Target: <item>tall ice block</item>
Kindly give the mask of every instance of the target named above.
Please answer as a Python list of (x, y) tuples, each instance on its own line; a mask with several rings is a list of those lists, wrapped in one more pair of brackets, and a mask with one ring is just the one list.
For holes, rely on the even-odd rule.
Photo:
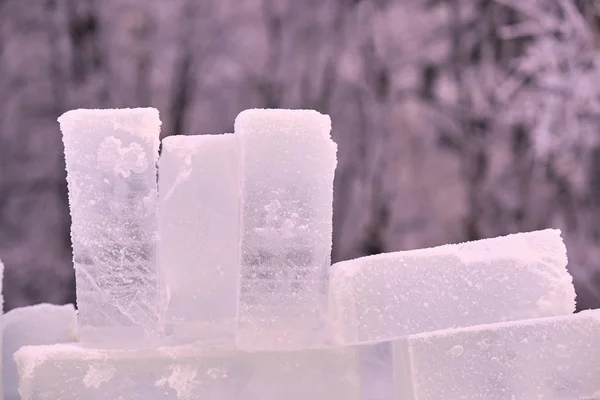
[(237, 345), (246, 349), (290, 349), (321, 346), (326, 338), (325, 320), (327, 305), (327, 287), (332, 239), (332, 216), (333, 184), (337, 147), (330, 137), (331, 122), (328, 116), (309, 110), (248, 110), (241, 113), (235, 121), (235, 133), (241, 137), (242, 149), (242, 227), (241, 246), (242, 263), (239, 320)]
[(450, 328), (530, 318), (569, 314), (575, 310), (575, 294), (571, 278), (566, 268), (567, 263), (566, 250), (558, 230), (544, 230), (496, 238), (419, 250), (381, 254), (338, 263), (332, 266), (330, 280), (331, 314), (336, 343), (348, 345), (392, 340), (407, 335)]
[(239, 137), (232, 134), (223, 135), (173, 136), (164, 139), (159, 165), (159, 228), (160, 232), (159, 265), (161, 280), (166, 296), (165, 321), (169, 344), (185, 344), (195, 342), (199, 345), (232, 347), (235, 343), (235, 335), (240, 275), (240, 200), (241, 194)]
[(399, 390), (396, 400), (437, 400), (458, 399), (481, 400), (585, 400), (600, 399), (600, 309), (572, 315), (486, 325), (415, 335), (394, 343), (394, 355), (396, 386)]
[(18, 378), (17, 367), (13, 358), (15, 352), (23, 346), (75, 342), (78, 338), (77, 314), (73, 305), (38, 304), (31, 306), (12, 309), (3, 316), (3, 334), (4, 338), (2, 359), (3, 363), (4, 400), (21, 400), (18, 391)]
[(157, 336), (158, 311), (157, 296), (157, 178), (156, 163), (158, 156), (160, 122), (157, 110), (146, 108), (113, 110), (76, 110), (65, 113), (59, 119), (64, 141), (72, 225), (72, 236), (81, 340), (84, 344), (96, 346), (132, 347), (145, 346), (154, 341)]
[(56, 345), (52, 346), (32, 346), (20, 348), (15, 357), (19, 369), (22, 400), (104, 400), (108, 399), (153, 400), (360, 400), (360, 393), (356, 352), (353, 348), (291, 352), (274, 352), (202, 351), (184, 346), (151, 350), (99, 350), (82, 348), (75, 345)]

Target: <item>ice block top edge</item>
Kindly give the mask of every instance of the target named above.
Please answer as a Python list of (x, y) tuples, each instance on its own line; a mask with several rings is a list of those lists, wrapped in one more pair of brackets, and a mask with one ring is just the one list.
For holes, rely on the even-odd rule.
[(466, 263), (481, 261), (492, 258), (517, 259), (525, 259), (529, 261), (543, 261), (549, 259), (566, 269), (568, 261), (567, 256), (567, 250), (561, 236), (561, 231), (557, 229), (547, 229), (537, 231), (518, 233), (492, 238), (460, 243), (449, 244), (428, 248), (399, 251), (367, 256), (339, 262), (333, 265), (331, 269), (343, 269), (344, 275), (350, 275), (360, 270), (360, 266), (364, 261), (393, 262), (396, 258), (405, 256), (418, 257), (427, 257), (432, 255), (449, 254), (454, 255)]
[(409, 335), (405, 339), (412, 340), (422, 340), (424, 341), (448, 335), (450, 333), (459, 334), (478, 333), (492, 328), (501, 329), (508, 329), (516, 327), (525, 326), (530, 324), (539, 322), (544, 323), (549, 323), (573, 320), (574, 319), (586, 319), (598, 321), (600, 325), (600, 309), (582, 311), (576, 314), (570, 314), (554, 316), (528, 319), (494, 323), (455, 328), (451, 328)]
[(116, 114), (125, 114), (134, 112), (136, 113), (149, 114), (153, 114), (157, 117), (159, 116), (159, 112), (156, 108), (150, 107), (137, 107), (133, 108), (107, 108), (89, 109), (83, 108), (73, 109), (65, 112), (60, 116), (58, 117), (58, 121), (64, 120), (70, 118), (77, 118), (81, 116), (102, 116), (104, 117)]
[(231, 133), (226, 133), (222, 134), (212, 134), (190, 135), (174, 135), (168, 136), (162, 139), (163, 151), (182, 152), (193, 152), (201, 147), (206, 143), (222, 142), (227, 141), (235, 140), (235, 135)]
[(18, 318), (25, 310), (30, 311), (37, 311), (53, 309), (62, 310), (64, 309), (67, 312), (72, 311), (74, 314), (76, 311), (74, 305), (70, 303), (62, 305), (57, 305), (49, 303), (40, 303), (32, 305), (23, 307), (18, 307), (10, 310), (4, 314), (3, 319), (4, 324), (6, 325), (6, 322), (13, 318)]
[(322, 114), (315, 110), (305, 109), (248, 109), (239, 113), (235, 120), (234, 127), (235, 133), (244, 132), (245, 128), (266, 127), (278, 127), (278, 129), (273, 129), (272, 132), (290, 131), (294, 132), (301, 129), (305, 124), (309, 124), (313, 127), (318, 127), (318, 130), (323, 139), (327, 139), (337, 150), (337, 146), (331, 137), (331, 118), (327, 114)]
[[(44, 345), (30, 345), (22, 346), (15, 354), (14, 359), (26, 362), (34, 369), (40, 366), (50, 357), (54, 360), (69, 359), (75, 357), (86, 360), (116, 360), (127, 358), (145, 359), (159, 356), (171, 359), (175, 361), (182, 358), (211, 357), (219, 357), (234, 354), (255, 355), (259, 354), (272, 355), (282, 354), (279, 350), (248, 352), (232, 349), (210, 349), (185, 345), (180, 346), (158, 347), (150, 349), (140, 350), (114, 349), (100, 349), (87, 347), (78, 343), (63, 343)], [(314, 353), (343, 354), (349, 350), (345, 347), (336, 346), (316, 349), (307, 349), (303, 351)], [(295, 350), (289, 353), (297, 353)]]
[(88, 131), (97, 125), (110, 123), (114, 129), (122, 129), (131, 134), (158, 146), (161, 122), (158, 109), (148, 107), (146, 108), (99, 109), (77, 109), (68, 111), (63, 114), (57, 119), (60, 125), (63, 136), (72, 135)]

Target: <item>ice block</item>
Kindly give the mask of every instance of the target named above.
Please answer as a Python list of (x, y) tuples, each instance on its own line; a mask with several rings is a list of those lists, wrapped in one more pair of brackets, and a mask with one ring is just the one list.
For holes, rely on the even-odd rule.
[(173, 136), (163, 139), (159, 166), (159, 267), (163, 291), (167, 297), (164, 312), (168, 343), (177, 345), (195, 343), (201, 346), (216, 347), (223, 346), (232, 348), (235, 344), (235, 333), (239, 292), (240, 270), (240, 201), (241, 195), (239, 138), (232, 134), (223, 135)]
[(545, 230), (433, 248), (375, 255), (338, 263), (332, 266), (330, 275), (331, 317), (335, 343), (347, 345), (392, 340), (406, 335), (451, 328), (530, 318), (562, 315), (572, 313), (575, 308), (575, 294), (571, 277), (567, 271), (566, 249), (558, 230)]
[(327, 305), (327, 286), (332, 240), (332, 216), (333, 184), (337, 147), (330, 137), (331, 122), (329, 117), (312, 110), (271, 110), (245, 110), (235, 120), (235, 133), (240, 136), (242, 147), (242, 212), (241, 249), (242, 263), (239, 319), (237, 346), (247, 349), (296, 349), (322, 346), (327, 336), (325, 324)]
[(59, 120), (64, 142), (72, 226), (71, 232), (76, 279), (81, 341), (87, 345), (103, 347), (144, 347), (156, 341), (158, 324), (156, 243), (158, 230), (157, 206), (157, 178), (156, 163), (158, 156), (160, 122), (157, 110), (149, 108), (111, 110), (73, 110), (62, 115)]
[(21, 348), (14, 357), (19, 368), (21, 400), (97, 400), (116, 399), (139, 400), (278, 400), (282, 399), (289, 400), (360, 400), (360, 393), (356, 351), (352, 348), (290, 352), (248, 352), (213, 350), (200, 351), (195, 347), (175, 347), (152, 350), (101, 350), (85, 348), (74, 345), (55, 345), (51, 346), (30, 346)]
[(361, 384), (361, 400), (395, 400), (396, 392), (394, 384), (392, 346), (392, 342), (383, 342), (381, 343), (357, 346), (359, 357)]
[(36, 305), (18, 308), (9, 311), (3, 317), (3, 358), (4, 400), (20, 400), (18, 389), (18, 377), (17, 368), (13, 358), (14, 353), (23, 346), (75, 342), (78, 338), (77, 314), (73, 305), (38, 304)]
[[(2, 311), (1, 320), (4, 321), (4, 316), (3, 312), (4, 306), (3, 287), (4, 267), (2, 260), (0, 260), (0, 311)], [(4, 363), (0, 363), (0, 393), (4, 393), (5, 389), (4, 390), (4, 385), (3, 378), (5, 365), (4, 367)], [(3, 330), (0, 334), (0, 345), (4, 346), (4, 341), (3, 337), (4, 335)]]
[(396, 400), (437, 400), (458, 399), (481, 400), (583, 400), (600, 399), (600, 309), (572, 315), (510, 322), (447, 330), (411, 336), (393, 343), (396, 386), (399, 390)]

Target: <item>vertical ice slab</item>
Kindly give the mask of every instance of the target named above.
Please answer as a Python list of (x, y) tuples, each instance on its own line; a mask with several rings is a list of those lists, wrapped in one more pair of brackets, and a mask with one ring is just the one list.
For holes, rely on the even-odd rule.
[(356, 351), (352, 348), (290, 352), (274, 352), (202, 351), (184, 346), (151, 350), (98, 350), (82, 348), (75, 345), (21, 347), (15, 356), (19, 371), (22, 400), (95, 400), (116, 399), (139, 400), (281, 400), (360, 400), (360, 393)]
[(18, 377), (17, 368), (13, 358), (14, 353), (23, 346), (74, 342), (78, 339), (77, 313), (72, 304), (65, 305), (39, 304), (32, 306), (17, 308), (6, 313), (3, 317), (3, 358), (4, 400), (20, 400), (18, 389)]
[(399, 390), (396, 399), (401, 400), (437, 400), (458, 399), (481, 400), (567, 400), (600, 399), (600, 309), (567, 316), (509, 322), (434, 332), (411, 336), (394, 343), (394, 355), (396, 386)]
[(95, 346), (138, 347), (155, 341), (158, 321), (156, 244), (157, 236), (157, 188), (156, 165), (158, 154), (160, 122), (157, 110), (149, 108), (111, 110), (73, 110), (62, 115), (59, 119), (64, 141), (72, 225), (71, 231), (76, 277), (81, 342)]
[(567, 271), (566, 249), (557, 229), (539, 231), (433, 248), (376, 255), (338, 263), (332, 266), (330, 279), (331, 317), (336, 342), (345, 345), (390, 340), (407, 335), (449, 328), (573, 313), (575, 306), (575, 294), (571, 277)]
[(240, 170), (240, 148), (237, 135), (229, 134), (223, 135), (175, 136), (164, 138), (159, 163), (159, 265), (161, 280), (166, 296), (165, 320), (169, 344), (185, 344), (194, 342), (203, 346), (234, 346), (239, 287), (240, 265), (240, 214), (239, 210), (241, 193)]
[(243, 190), (241, 251), (242, 259), (238, 346), (248, 349), (289, 349), (318, 346), (322, 344), (326, 335), (324, 323), (327, 304), (327, 286), (332, 238), (332, 217), (333, 183), (337, 148), (330, 136), (331, 122), (329, 117), (312, 110), (245, 110), (235, 120), (235, 131), (242, 143), (242, 184)]

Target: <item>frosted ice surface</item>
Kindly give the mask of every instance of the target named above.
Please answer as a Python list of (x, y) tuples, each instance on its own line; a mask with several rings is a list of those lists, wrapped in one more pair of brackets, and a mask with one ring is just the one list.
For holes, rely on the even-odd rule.
[(17, 367), (13, 359), (14, 353), (21, 347), (27, 345), (34, 345), (76, 342), (78, 337), (77, 313), (72, 304), (64, 305), (39, 304), (32, 306), (17, 308), (6, 313), (3, 317), (3, 360), (4, 400), (19, 400)]
[(239, 137), (232, 134), (223, 135), (173, 136), (164, 139), (159, 165), (159, 230), (160, 234), (159, 261), (160, 273), (167, 297), (166, 324), (170, 344), (185, 344), (193, 342), (206, 346), (234, 346), (240, 274), (240, 217), (239, 213), (241, 192)]
[(546, 230), (433, 248), (376, 255), (338, 263), (332, 266), (330, 274), (331, 317), (336, 343), (352, 344), (391, 340), (406, 335), (457, 327), (573, 313), (575, 306), (575, 294), (571, 277), (566, 270), (567, 260), (565, 247), (558, 230)]
[(327, 305), (327, 282), (332, 240), (332, 216), (333, 184), (337, 147), (330, 137), (331, 122), (328, 116), (309, 110), (245, 110), (235, 120), (235, 133), (241, 136), (243, 158), (242, 179), (242, 260), (238, 347), (249, 349), (289, 349), (321, 346), (326, 337), (325, 320)]
[(82, 348), (76, 345), (22, 347), (15, 356), (19, 369), (22, 400), (97, 400), (116, 399), (139, 400), (241, 400), (334, 400), (360, 400), (360, 392), (356, 350), (351, 348), (289, 352), (250, 352), (207, 350), (201, 351), (196, 347), (175, 347), (152, 350), (99, 350)]
[(458, 399), (481, 400), (569, 400), (600, 399), (600, 309), (572, 315), (485, 325), (410, 336), (394, 343), (394, 357), (396, 385), (400, 390), (397, 399), (408, 400), (437, 400)]
[(132, 347), (145, 346), (156, 340), (158, 319), (156, 242), (157, 238), (157, 192), (156, 161), (158, 157), (160, 122), (158, 111), (150, 108), (111, 110), (72, 110), (59, 117), (64, 143), (72, 223), (72, 235), (81, 341), (86, 344), (96, 346)]

